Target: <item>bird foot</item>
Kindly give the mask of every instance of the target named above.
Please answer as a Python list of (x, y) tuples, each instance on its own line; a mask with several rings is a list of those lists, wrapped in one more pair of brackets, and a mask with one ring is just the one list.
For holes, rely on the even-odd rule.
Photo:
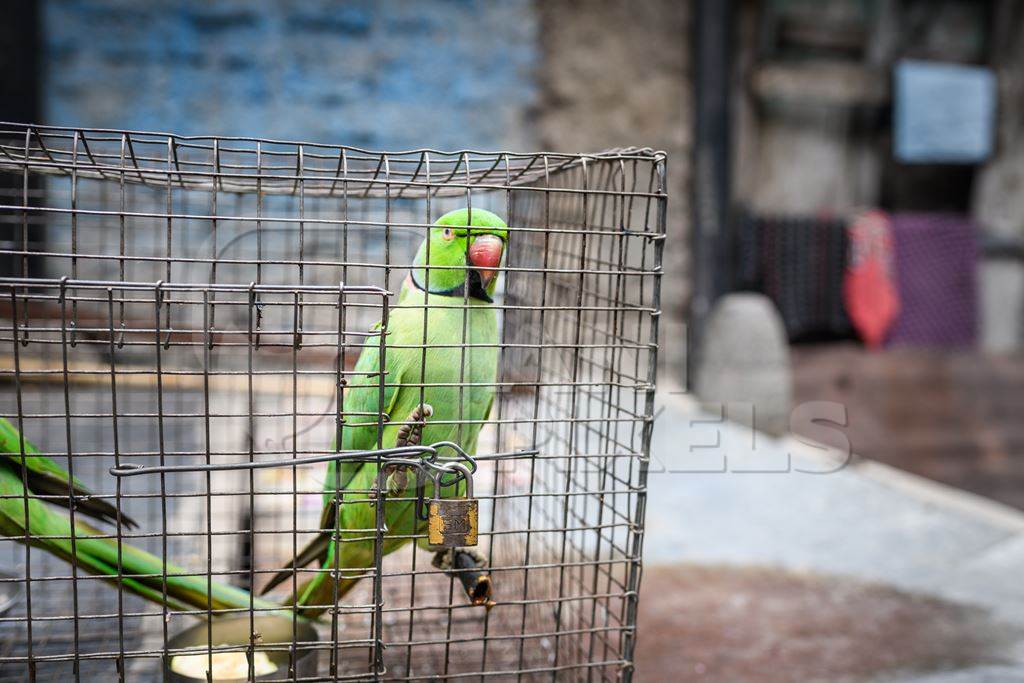
[[(433, 413), (433, 407), (428, 404), (422, 404), (414, 409), (399, 428), (396, 438), (396, 447), (403, 448), (403, 447), (419, 445), (422, 439), (422, 432), (426, 421)], [(402, 465), (387, 465), (385, 469), (387, 494), (391, 496), (397, 496), (403, 493), (410, 485), (410, 468)]]
[(459, 580), (473, 605), (484, 606), (489, 610), (496, 604), (492, 597), (493, 585), (488, 571), (488, 562), (485, 556), (474, 548), (462, 547), (442, 550), (435, 553), (431, 564), (436, 568)]
[(448, 571), (454, 567), (484, 569), (488, 567), (488, 560), (477, 548), (467, 547), (450, 548), (437, 551), (432, 560), (432, 566), (437, 569)]
[(410, 414), (399, 429), (396, 438), (396, 447), (402, 447), (420, 445), (422, 438), (422, 432), (425, 425), (426, 419), (433, 415), (433, 409), (431, 405), (425, 403), (416, 407)]
[(388, 496), (398, 496), (404, 492), (408, 487), (410, 482), (409, 470), (408, 466), (400, 465), (385, 465), (385, 482), (386, 492)]

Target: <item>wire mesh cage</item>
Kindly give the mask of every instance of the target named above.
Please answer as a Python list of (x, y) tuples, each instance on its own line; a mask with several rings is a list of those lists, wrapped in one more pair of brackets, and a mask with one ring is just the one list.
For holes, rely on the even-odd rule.
[[(418, 151), (386, 153), (319, 144), (0, 124), (0, 378), (0, 414), (9, 422), (0, 458), (0, 680), (203, 680), (221, 654), (237, 653), (240, 680), (614, 680), (631, 679), (658, 337), (660, 268), (666, 218), (665, 154), (637, 147), (589, 155)], [(431, 502), (468, 497), (479, 503), (476, 547), (442, 548), (427, 541)], [(500, 250), (484, 268), (473, 259), (484, 232)], [(319, 540), (324, 544), (290, 571), (279, 570)], [(195, 654), (198, 674), (176, 667)]]

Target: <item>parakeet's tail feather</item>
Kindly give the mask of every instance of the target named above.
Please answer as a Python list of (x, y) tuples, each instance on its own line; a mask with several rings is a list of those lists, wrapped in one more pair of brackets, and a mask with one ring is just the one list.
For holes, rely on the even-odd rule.
[(312, 539), (282, 570), (278, 571), (258, 594), (264, 595), (283, 583), (294, 574), (296, 568), (304, 567), (316, 561), (321, 565), (325, 560), (331, 540), (331, 533), (321, 533)]
[(266, 594), (292, 576), (297, 568), (304, 567), (315, 561), (322, 565), (326, 560), (332, 536), (332, 531), (335, 527), (337, 522), (337, 504), (333, 499), (323, 508), (319, 522), (320, 533), (316, 536), (290, 561), (278, 572), (273, 576), (268, 584), (260, 591), (260, 595)]
[[(75, 495), (74, 502), (75, 510), (96, 520), (114, 524), (119, 521), (129, 529), (138, 528), (138, 523), (105, 500), (92, 497), (92, 492), (81, 486), (72, 486)], [(70, 509), (72, 501), (68, 494), (68, 484), (46, 475), (27, 469), (24, 473), (31, 491), (35, 494), (46, 497), (45, 501)], [(12, 458), (8, 461), (18, 470), (19, 477), (23, 475), (18, 461)]]
[(347, 595), (356, 585), (362, 577), (350, 578), (339, 578), (337, 582), (327, 581), (327, 573), (319, 573), (299, 586), (297, 592), (284, 600), (283, 604), (292, 606), (300, 616), (309, 619), (316, 619)]
[(137, 525), (107, 501), (97, 498), (79, 481), (29, 443), (8, 421), (0, 417), (0, 534), (22, 541), (56, 556), (91, 574), (151, 601), (181, 610), (263, 609), (282, 610), (279, 604), (256, 598), (248, 591), (216, 581), (204, 575), (194, 574), (130, 544), (110, 537), (79, 518), (73, 524), (69, 516), (45, 504), (51, 502), (103, 521), (122, 524), (130, 528)]
[(93, 492), (50, 458), (41, 454), (38, 448), (25, 438), (7, 419), (0, 417), (0, 458), (7, 463), (33, 494), (46, 497), (46, 501), (71, 509), (73, 496), (74, 509), (97, 520), (115, 524), (119, 521), (129, 528), (136, 528), (138, 524), (112, 504), (100, 498), (95, 498)]
[[(107, 564), (85, 552), (84, 548), (76, 547), (77, 554), (73, 554), (61, 543), (52, 543), (53, 539), (41, 539), (31, 542), (33, 546), (40, 548), (91, 574), (99, 576), (112, 585), (117, 586), (157, 604), (165, 604), (173, 610), (190, 610), (195, 606), (176, 600), (169, 590), (165, 600), (162, 590), (154, 589), (138, 578), (131, 576), (131, 572), (124, 568), (119, 581), (116, 566)], [(76, 538), (76, 545), (81, 544), (82, 539)]]
[[(70, 539), (41, 538), (34, 543), (114, 585), (118, 585), (118, 565), (121, 573), (120, 583), (124, 588), (158, 604), (166, 604), (173, 609), (247, 609), (251, 606), (262, 609), (277, 609), (279, 604), (251, 597), (248, 591), (213, 580), (204, 575), (188, 573), (185, 569), (168, 562), (165, 567), (163, 559), (122, 541), (119, 556), (117, 539), (96, 538), (101, 532), (79, 521), (76, 525), (75, 541), (73, 554)], [(70, 523), (66, 527), (70, 536)]]

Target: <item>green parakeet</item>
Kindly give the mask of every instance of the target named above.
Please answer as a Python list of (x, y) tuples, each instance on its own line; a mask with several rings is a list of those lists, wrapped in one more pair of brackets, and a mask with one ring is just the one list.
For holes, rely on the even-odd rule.
[[(453, 441), (470, 454), (474, 453), (482, 424), (488, 417), (495, 393), (498, 332), (496, 312), (491, 305), (507, 236), (506, 224), (492, 212), (474, 208), (451, 211), (437, 220), (420, 247), (389, 320), (385, 342), (386, 385), (381, 404), (379, 381), (379, 335), (367, 338), (356, 366), (357, 373), (344, 391), (342, 450), (391, 448), (410, 435), (410, 423), (421, 422), (416, 436), (424, 444)], [(299, 584), (291, 604), (309, 606), (301, 612), (314, 618), (349, 591), (375, 561), (376, 511), (365, 491), (374, 489), (378, 478), (377, 464), (342, 462), (337, 470), (333, 461), (327, 467), (321, 531), (263, 591), (267, 591), (287, 579), (293, 569), (315, 562), (324, 570), (341, 569), (336, 587), (329, 571), (318, 572), (310, 579)], [(392, 553), (425, 529), (425, 523), (417, 519), (413, 500), (389, 500), (385, 505), (386, 530), (381, 553)], [(415, 497), (415, 477), (409, 476), (390, 497), (407, 499)], [(390, 420), (378, 431), (377, 415), (382, 411)], [(444, 496), (461, 495), (454, 485), (442, 490)], [(336, 486), (347, 500), (335, 507)], [(332, 540), (336, 523), (340, 548)]]
[[(24, 439), (24, 463), (22, 457), (22, 436), (9, 421), (0, 417), (0, 534), (30, 544), (75, 565), (88, 573), (105, 577), (111, 583), (117, 586), (118, 544), (116, 538), (96, 538), (109, 535), (82, 521), (83, 515), (109, 523), (120, 521), (125, 527), (134, 528), (137, 524), (103, 499), (91, 498), (92, 492)], [(186, 575), (186, 570), (167, 562), (167, 605), (173, 609), (200, 609), (249, 608), (250, 594), (245, 590), (213, 581), (208, 594), (207, 577), (200, 575)], [(162, 559), (122, 541), (120, 550), (121, 584), (125, 589), (159, 604), (165, 604), (163, 586), (164, 563)], [(74, 544), (71, 539), (72, 525), (68, 513), (56, 511), (48, 502), (71, 509), (70, 488), (74, 493)], [(254, 600), (257, 607), (280, 608), (263, 600)]]

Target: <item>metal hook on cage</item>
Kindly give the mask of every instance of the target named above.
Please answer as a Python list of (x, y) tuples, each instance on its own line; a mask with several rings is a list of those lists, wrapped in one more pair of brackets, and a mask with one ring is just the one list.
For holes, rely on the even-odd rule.
[[(441, 488), (458, 484), (465, 480), (471, 487), (472, 469), (461, 462), (438, 463), (432, 458), (423, 458), (413, 465), (417, 468), (415, 513), (418, 520), (425, 521), (429, 520), (429, 509), (426, 503), (426, 495), (425, 486), (428, 478), (432, 480), (433, 484), (434, 495), (439, 497)], [(445, 474), (455, 474), (455, 478), (447, 482), (443, 480)], [(437, 444), (432, 446), (436, 448)]]
[(108, 306), (108, 311), (109, 329), (111, 348), (116, 348), (119, 350), (123, 348), (124, 340), (124, 334), (123, 321), (119, 335), (115, 334), (114, 325), (114, 287), (107, 287), (106, 290)]
[[(436, 450), (439, 445), (447, 445), (449, 442), (439, 442), (431, 446), (435, 451), (432, 457), (419, 459), (414, 465), (417, 469), (415, 514), (418, 520), (425, 521), (429, 519), (429, 511), (425, 500), (426, 496), (425, 487), (428, 478), (433, 481), (435, 494), (439, 492), (441, 487), (460, 483), (464, 478), (468, 481), (473, 472), (470, 468), (458, 462), (446, 463), (436, 463)], [(446, 483), (442, 481), (443, 475), (457, 472), (456, 480)]]
[(67, 284), (70, 278), (65, 275), (60, 278), (59, 285), (58, 302), (61, 308), (62, 327), (70, 333), (70, 338), (69, 343), (72, 348), (75, 348), (77, 344), (76, 326), (74, 316), (70, 323), (67, 320), (66, 310), (67, 296)]
[(206, 294), (208, 298), (204, 303), (204, 308), (208, 309), (209, 313), (208, 321), (205, 325), (207, 334), (206, 348), (211, 351), (216, 347), (215, 322), (215, 291), (208, 291)]
[(455, 451), (456, 455), (454, 458), (450, 457), (444, 458), (439, 455), (432, 459), (435, 461), (439, 459), (445, 462), (462, 462), (466, 463), (470, 473), (475, 474), (478, 467), (477, 463), (473, 456), (469, 455), (461, 446), (454, 442), (450, 441), (442, 441), (431, 444), (439, 453), (443, 447)]
[(429, 518), (429, 513), (425, 501), (425, 486), (428, 475), (426, 468), (422, 467), (417, 467), (416, 493), (415, 514), (416, 518), (421, 521), (427, 521)]
[[(165, 351), (171, 348), (172, 335), (171, 326), (171, 302), (167, 300), (167, 291), (163, 289), (165, 282), (161, 280), (156, 283), (157, 301), (157, 325), (159, 325), (159, 317), (161, 308), (166, 304), (165, 322), (164, 327), (166, 332), (162, 344)], [(158, 343), (160, 343), (159, 336), (158, 337)]]
[(28, 312), (28, 305), (27, 288), (23, 308), (25, 309), (24, 320), (19, 331), (18, 318), (18, 297), (14, 287), (11, 287), (10, 291), (11, 295), (12, 327), (12, 333), (16, 338), (20, 336), (20, 342), (23, 347), (27, 347), (29, 343), (28, 334), (29, 321)]
[(259, 350), (261, 343), (261, 330), (263, 314), (263, 310), (266, 304), (262, 302), (260, 298), (254, 293), (254, 297), (252, 302), (255, 312), (254, 343), (255, 348)]
[(161, 312), (164, 301), (165, 293), (163, 289), (164, 281), (159, 279), (154, 285), (155, 321), (155, 326), (157, 337), (156, 341), (158, 345), (162, 345), (165, 350), (170, 348), (170, 334), (169, 329), (165, 341), (161, 342), (160, 327), (160, 320)]
[(293, 349), (297, 350), (301, 349), (303, 336), (302, 329), (302, 303), (301, 293), (294, 291), (293, 312), (293, 339), (292, 341)]
[(266, 469), (298, 466), (336, 461), (345, 461), (374, 463), (380, 458), (386, 462), (416, 467), (425, 459), (409, 459), (404, 456), (416, 456), (431, 455), (437, 452), (430, 446), (417, 445), (385, 449), (375, 449), (351, 451), (299, 458), (219, 464), (169, 465), (150, 466), (133, 463), (122, 463), (107, 470), (114, 477), (124, 477), (153, 474), (170, 473), (182, 473)]
[[(27, 348), (30, 343), (28, 324), (29, 320), (27, 314), (23, 323), (22, 333), (20, 341), (22, 347)], [(27, 307), (27, 301), (26, 303), (26, 309)]]
[(251, 325), (249, 331), (252, 336), (253, 349), (259, 349), (260, 345), (260, 335), (259, 331), (262, 321), (262, 309), (263, 305), (258, 298), (256, 291), (256, 285), (255, 281), (251, 281), (248, 288), (249, 292), (249, 298), (250, 320), (252, 320), (252, 311), (255, 311), (255, 316), (254, 325)]

